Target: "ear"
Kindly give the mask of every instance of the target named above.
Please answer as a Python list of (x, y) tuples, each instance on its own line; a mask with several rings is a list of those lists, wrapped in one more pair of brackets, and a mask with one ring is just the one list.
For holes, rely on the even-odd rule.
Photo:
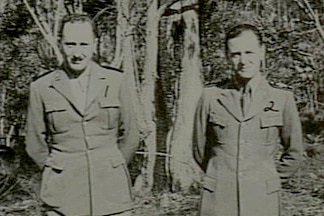
[(228, 49), (225, 53), (225, 56), (228, 61), (230, 60), (229, 54), (230, 56)]
[(96, 53), (97, 52), (97, 48), (99, 41), (98, 43), (99, 39), (97, 38), (94, 39), (93, 53)]
[(260, 56), (263, 61), (265, 58), (265, 53), (266, 51), (265, 46), (263, 43), (260, 47)]
[(225, 53), (225, 55), (228, 65), (230, 65), (232, 68), (234, 65), (234, 63), (231, 57), (231, 55), (229, 51)]
[(62, 39), (61, 38), (57, 40), (57, 44), (60, 51), (62, 52), (63, 48), (62, 43)]
[(265, 53), (266, 49), (265, 51), (265, 45), (261, 45), (260, 50), (260, 70), (262, 74), (266, 76), (266, 64)]

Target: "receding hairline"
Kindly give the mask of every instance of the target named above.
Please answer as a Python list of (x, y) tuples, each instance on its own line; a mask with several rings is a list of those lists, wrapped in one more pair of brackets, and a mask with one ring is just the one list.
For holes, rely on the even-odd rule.
[(62, 29), (62, 36), (65, 30), (70, 28), (71, 26), (78, 25), (84, 25), (82, 29), (81, 30), (85, 29), (83, 28), (88, 28), (89, 26), (89, 28), (93, 33), (93, 29), (91, 24), (87, 22), (83, 22), (82, 21), (78, 22), (69, 22), (65, 23), (65, 24)]
[(59, 30), (58, 35), (60, 39), (63, 37), (63, 33), (66, 25), (69, 24), (84, 24), (88, 23), (90, 27), (93, 34), (94, 38), (97, 38), (97, 31), (96, 26), (92, 19), (86, 15), (75, 14), (73, 15), (68, 15), (64, 17), (63, 18), (61, 21)]

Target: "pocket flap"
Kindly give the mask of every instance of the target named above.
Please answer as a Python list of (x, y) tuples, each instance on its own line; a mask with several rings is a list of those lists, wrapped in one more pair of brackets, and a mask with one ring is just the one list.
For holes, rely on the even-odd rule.
[(221, 116), (216, 114), (217, 113), (211, 113), (209, 117), (209, 121), (214, 124), (224, 127), (226, 126), (226, 122), (224, 118), (224, 117)]
[(264, 116), (261, 116), (260, 121), (261, 119), (261, 128), (271, 127), (278, 126), (283, 126), (283, 120), (281, 115), (268, 115)]
[(103, 98), (99, 100), (99, 106), (102, 108), (118, 108), (120, 105), (119, 101), (113, 100), (108, 99), (110, 98)]
[(57, 102), (55, 103), (51, 101), (49, 102), (45, 102), (44, 107), (45, 105), (45, 111), (48, 112), (54, 112), (65, 111), (67, 109), (65, 105), (66, 104), (64, 104)]
[(276, 178), (275, 179), (271, 179), (266, 181), (267, 193), (269, 194), (280, 190), (281, 186), (281, 184), (280, 179)]
[(215, 190), (216, 185), (216, 181), (215, 179), (211, 177), (206, 175), (206, 176), (203, 177), (203, 188), (208, 190), (212, 192)]
[(111, 159), (111, 163), (113, 168), (115, 168), (122, 164), (125, 164), (125, 160), (123, 156), (122, 157), (121, 153), (118, 153), (114, 155)]
[(45, 165), (52, 168), (53, 169), (62, 171), (64, 168), (65, 164), (63, 160), (56, 159), (52, 157), (48, 157), (45, 163)]

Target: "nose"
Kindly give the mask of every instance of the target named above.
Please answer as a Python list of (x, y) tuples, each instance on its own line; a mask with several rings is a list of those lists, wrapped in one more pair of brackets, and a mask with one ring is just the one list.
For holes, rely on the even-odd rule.
[(75, 46), (71, 49), (72, 56), (73, 55), (74, 56), (78, 56), (82, 55), (83, 51), (82, 52), (82, 48), (79, 44)]
[(82, 56), (81, 52), (76, 51), (75, 50), (72, 54), (73, 57), (78, 58), (82, 57)]
[(72, 62), (77, 61), (81, 61), (83, 58), (82, 54), (78, 52), (73, 52), (71, 57), (71, 61), (74, 61)]
[(72, 52), (72, 57), (74, 58), (78, 58), (76, 59), (82, 58), (83, 54), (83, 53), (80, 47), (75, 47)]
[(239, 63), (242, 65), (245, 65), (247, 62), (247, 55), (243, 53), (240, 55)]

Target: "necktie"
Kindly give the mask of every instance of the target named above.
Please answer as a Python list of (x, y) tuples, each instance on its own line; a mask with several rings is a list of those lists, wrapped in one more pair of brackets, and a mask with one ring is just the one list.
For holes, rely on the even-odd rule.
[(85, 76), (80, 76), (78, 82), (81, 90), (80, 94), (81, 98), (82, 98), (80, 102), (82, 102), (82, 106), (81, 107), (84, 112), (85, 106), (86, 108), (87, 96), (89, 84), (89, 80), (90, 78), (89, 74), (85, 74)]
[(241, 104), (242, 112), (244, 116), (246, 115), (250, 105), (251, 99), (251, 87), (248, 85), (247, 85), (243, 88), (242, 93), (241, 100)]

